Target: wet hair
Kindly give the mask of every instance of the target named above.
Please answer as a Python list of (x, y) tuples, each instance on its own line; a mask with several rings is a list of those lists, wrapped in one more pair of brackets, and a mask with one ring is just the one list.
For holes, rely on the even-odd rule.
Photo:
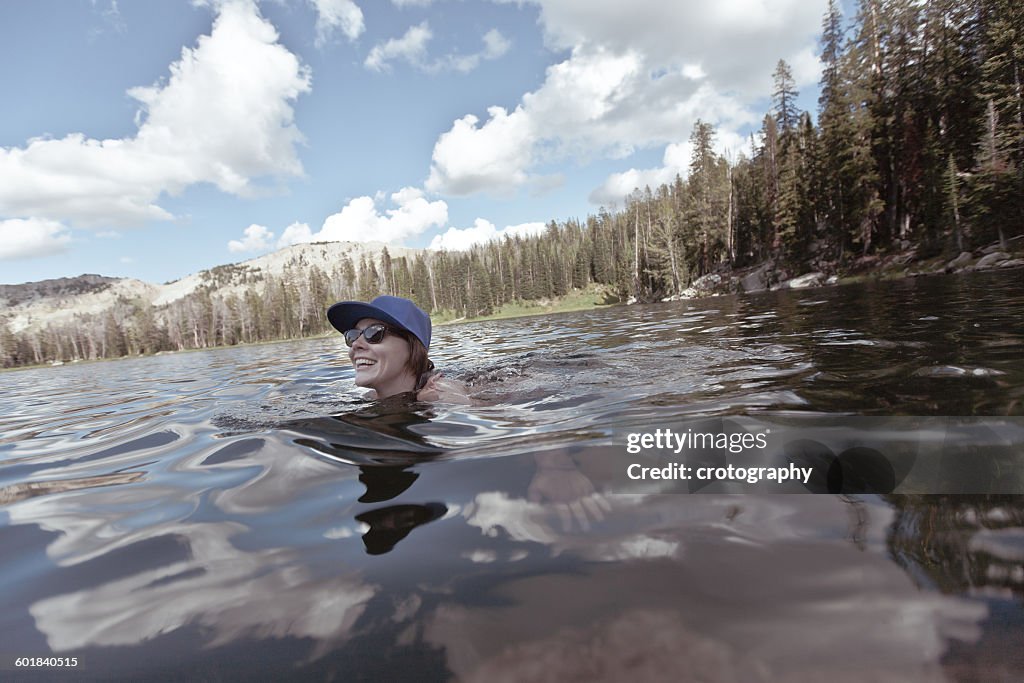
[(416, 392), (423, 387), (434, 368), (433, 362), (429, 359), (427, 350), (420, 340), (405, 330), (389, 327), (394, 333), (407, 341), (410, 348), (410, 353), (405, 366), (417, 379), (415, 388)]

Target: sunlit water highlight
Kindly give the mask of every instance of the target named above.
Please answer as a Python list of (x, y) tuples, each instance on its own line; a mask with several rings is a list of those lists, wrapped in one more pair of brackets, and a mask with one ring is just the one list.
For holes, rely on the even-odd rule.
[(337, 338), (5, 373), (0, 435), (0, 656), (77, 655), (83, 676), (234, 678), (296, 676), (362, 679), (560, 680), (572, 677), (650, 680), (950, 680), (1024, 674), (1020, 652), (1006, 646), (1024, 637), (1024, 503), (1017, 497), (707, 495), (615, 495), (601, 489), (606, 461), (587, 460), (588, 448), (614, 431), (655, 429), (683, 417), (734, 415), (1023, 415), (1024, 411), (1024, 278), (1016, 271), (623, 308), (437, 328), (432, 356), (445, 371), (470, 385), (482, 405), (467, 407), (362, 401)]

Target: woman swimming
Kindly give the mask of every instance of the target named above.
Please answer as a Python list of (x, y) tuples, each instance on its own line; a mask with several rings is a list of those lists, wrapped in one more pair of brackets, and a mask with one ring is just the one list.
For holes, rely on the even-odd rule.
[(404, 393), (415, 392), (416, 400), (471, 404), (464, 388), (459, 383), (443, 378), (428, 357), (432, 328), (429, 316), (411, 301), (400, 297), (381, 295), (368, 303), (353, 301), (340, 302), (331, 306), (327, 313), (330, 323), (343, 334), (349, 349), (349, 356), (355, 369), (355, 385), (374, 389), (376, 399), (382, 399)]
[[(442, 378), (428, 358), (432, 327), (429, 316), (410, 300), (383, 294), (369, 303), (350, 301), (335, 304), (328, 309), (328, 319), (344, 336), (355, 371), (355, 385), (374, 389), (379, 400), (415, 391), (416, 400), (474, 404), (460, 383)], [(537, 469), (528, 489), (529, 504), (552, 506), (561, 519), (563, 531), (568, 532), (575, 521), (583, 531), (590, 529), (590, 521), (599, 522), (611, 507), (577, 465), (570, 447), (534, 453)], [(428, 503), (424, 505), (395, 505), (361, 514), (355, 518), (371, 527), (363, 539), (368, 553), (374, 555), (388, 552), (416, 526), (438, 519), (449, 511), (442, 503)], [(419, 474), (408, 471), (409, 463), (384, 468), (369, 464), (362, 465), (360, 479), (368, 488), (360, 502), (374, 502), (392, 499), (407, 490)], [(351, 413), (330, 418), (332, 432), (339, 426), (334, 421), (348, 425), (370, 419), (374, 430), (378, 432), (391, 421), (387, 413), (367, 415)], [(403, 411), (394, 415), (401, 440), (409, 444), (407, 420), (417, 418)], [(421, 457), (431, 454), (429, 444), (417, 442), (412, 453)], [(331, 445), (323, 453), (337, 450), (338, 435), (331, 435)]]

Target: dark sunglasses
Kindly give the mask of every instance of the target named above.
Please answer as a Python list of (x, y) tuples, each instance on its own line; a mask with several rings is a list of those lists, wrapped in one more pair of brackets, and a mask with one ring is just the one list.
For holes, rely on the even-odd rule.
[(382, 342), (387, 332), (394, 332), (389, 327), (383, 324), (378, 323), (369, 325), (361, 330), (357, 329), (351, 329), (344, 333), (344, 338), (347, 346), (351, 347), (359, 337), (361, 334), (368, 344), (378, 344)]

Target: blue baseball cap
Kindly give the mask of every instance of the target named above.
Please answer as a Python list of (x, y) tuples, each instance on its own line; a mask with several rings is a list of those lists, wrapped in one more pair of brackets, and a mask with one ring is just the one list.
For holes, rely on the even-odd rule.
[(432, 327), (429, 315), (409, 299), (387, 295), (375, 297), (370, 303), (354, 301), (337, 302), (326, 311), (328, 319), (334, 328), (343, 333), (354, 328), (356, 323), (363, 318), (374, 318), (410, 333), (423, 343), (425, 348), (429, 349)]

